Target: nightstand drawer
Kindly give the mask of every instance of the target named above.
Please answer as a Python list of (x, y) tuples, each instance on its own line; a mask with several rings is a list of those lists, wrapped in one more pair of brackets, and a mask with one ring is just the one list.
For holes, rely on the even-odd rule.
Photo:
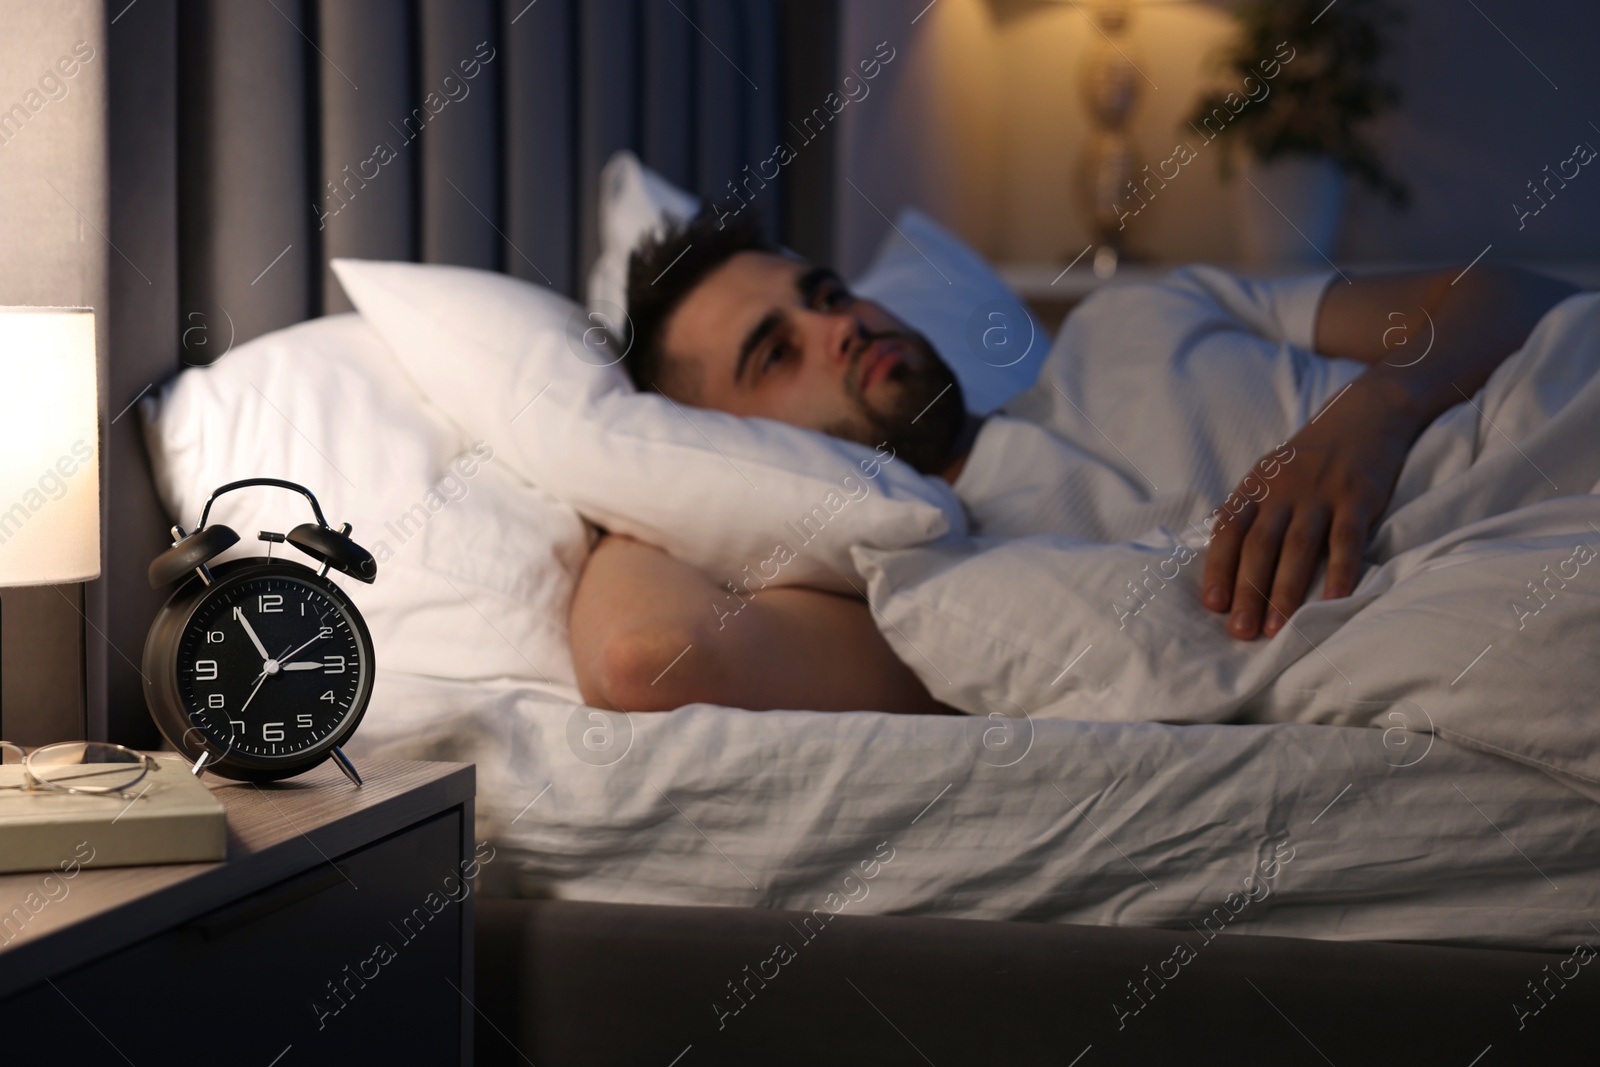
[(58, 1059), (76, 1064), (273, 1062), (288, 1048), (281, 1065), (382, 1062), (446, 1064), (459, 1062), (463, 1046), (461, 996), (464, 949), (470, 939), (470, 889), (459, 877), (463, 843), (463, 812), (456, 808), (359, 850), (325, 862), (304, 842), (317, 863), (302, 874), (0, 1002), (0, 1030), (32, 1052), (30, 1034), (49, 1041)]

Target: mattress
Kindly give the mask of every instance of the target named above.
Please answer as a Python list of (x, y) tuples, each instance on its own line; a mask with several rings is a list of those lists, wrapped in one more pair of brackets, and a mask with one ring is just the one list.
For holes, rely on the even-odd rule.
[(466, 760), (478, 764), (477, 834), (496, 848), (488, 885), (518, 895), (629, 903), (715, 905), (1186, 929), (1206, 941), (1222, 933), (1433, 942), (1564, 950), (1600, 935), (1600, 803), (1530, 766), (1422, 734), (1309, 724), (1183, 725), (793, 711), (752, 712), (701, 704), (662, 714), (617, 715), (576, 704), (557, 690), (522, 684), (462, 683), (380, 670), (373, 703), (350, 750), (353, 755)]

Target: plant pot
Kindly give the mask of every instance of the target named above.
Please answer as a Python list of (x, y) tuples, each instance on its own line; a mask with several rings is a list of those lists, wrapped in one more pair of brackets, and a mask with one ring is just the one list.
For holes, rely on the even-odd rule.
[(1345, 171), (1329, 157), (1306, 156), (1285, 158), (1267, 163), (1246, 159), (1235, 182), (1239, 223), (1239, 250), (1242, 262), (1251, 265), (1325, 265), (1334, 257), (1344, 206), (1347, 181)]

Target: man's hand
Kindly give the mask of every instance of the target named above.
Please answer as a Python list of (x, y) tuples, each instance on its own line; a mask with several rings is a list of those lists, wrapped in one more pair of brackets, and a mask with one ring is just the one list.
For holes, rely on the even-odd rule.
[[(1578, 290), (1567, 284), (1513, 268), (1483, 264), (1461, 271), (1403, 273), (1333, 282), (1322, 301), (1315, 329), (1315, 350), (1324, 356), (1366, 362), (1370, 367), (1271, 457), (1276, 470), (1267, 478), (1254, 471), (1239, 484), (1214, 532), (1203, 575), (1203, 603), (1215, 612), (1232, 611), (1228, 630), (1242, 640), (1277, 633), (1300, 605), (1321, 557), (1329, 557), (1324, 598), (1346, 597), (1355, 587), (1371, 526), (1385, 512), (1410, 446), (1435, 417), (1480, 389), (1504, 359), (1522, 346), (1544, 312)], [(1410, 345), (1423, 345), (1423, 357), (1412, 358)]]
[(1229, 632), (1241, 639), (1275, 635), (1302, 602), (1324, 552), (1329, 559), (1323, 598), (1349, 596), (1359, 576), (1361, 559), (1372, 523), (1384, 512), (1416, 431), (1416, 417), (1403, 402), (1373, 395), (1379, 390), (1362, 388), (1363, 378), (1336, 397), (1315, 419), (1257, 465), (1234, 492), (1216, 525), (1206, 560), (1202, 587), (1205, 606), (1219, 612), (1231, 610)]

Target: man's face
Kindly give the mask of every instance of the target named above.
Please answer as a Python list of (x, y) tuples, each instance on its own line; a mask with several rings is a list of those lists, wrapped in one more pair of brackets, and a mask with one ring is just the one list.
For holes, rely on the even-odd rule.
[(854, 297), (831, 270), (779, 255), (745, 251), (730, 258), (693, 289), (667, 321), (662, 340), (672, 372), (662, 391), (684, 402), (737, 415), (769, 418), (877, 447), (885, 442), (919, 471), (932, 474), (948, 463), (966, 417), (959, 384), (927, 340), (877, 304)]

